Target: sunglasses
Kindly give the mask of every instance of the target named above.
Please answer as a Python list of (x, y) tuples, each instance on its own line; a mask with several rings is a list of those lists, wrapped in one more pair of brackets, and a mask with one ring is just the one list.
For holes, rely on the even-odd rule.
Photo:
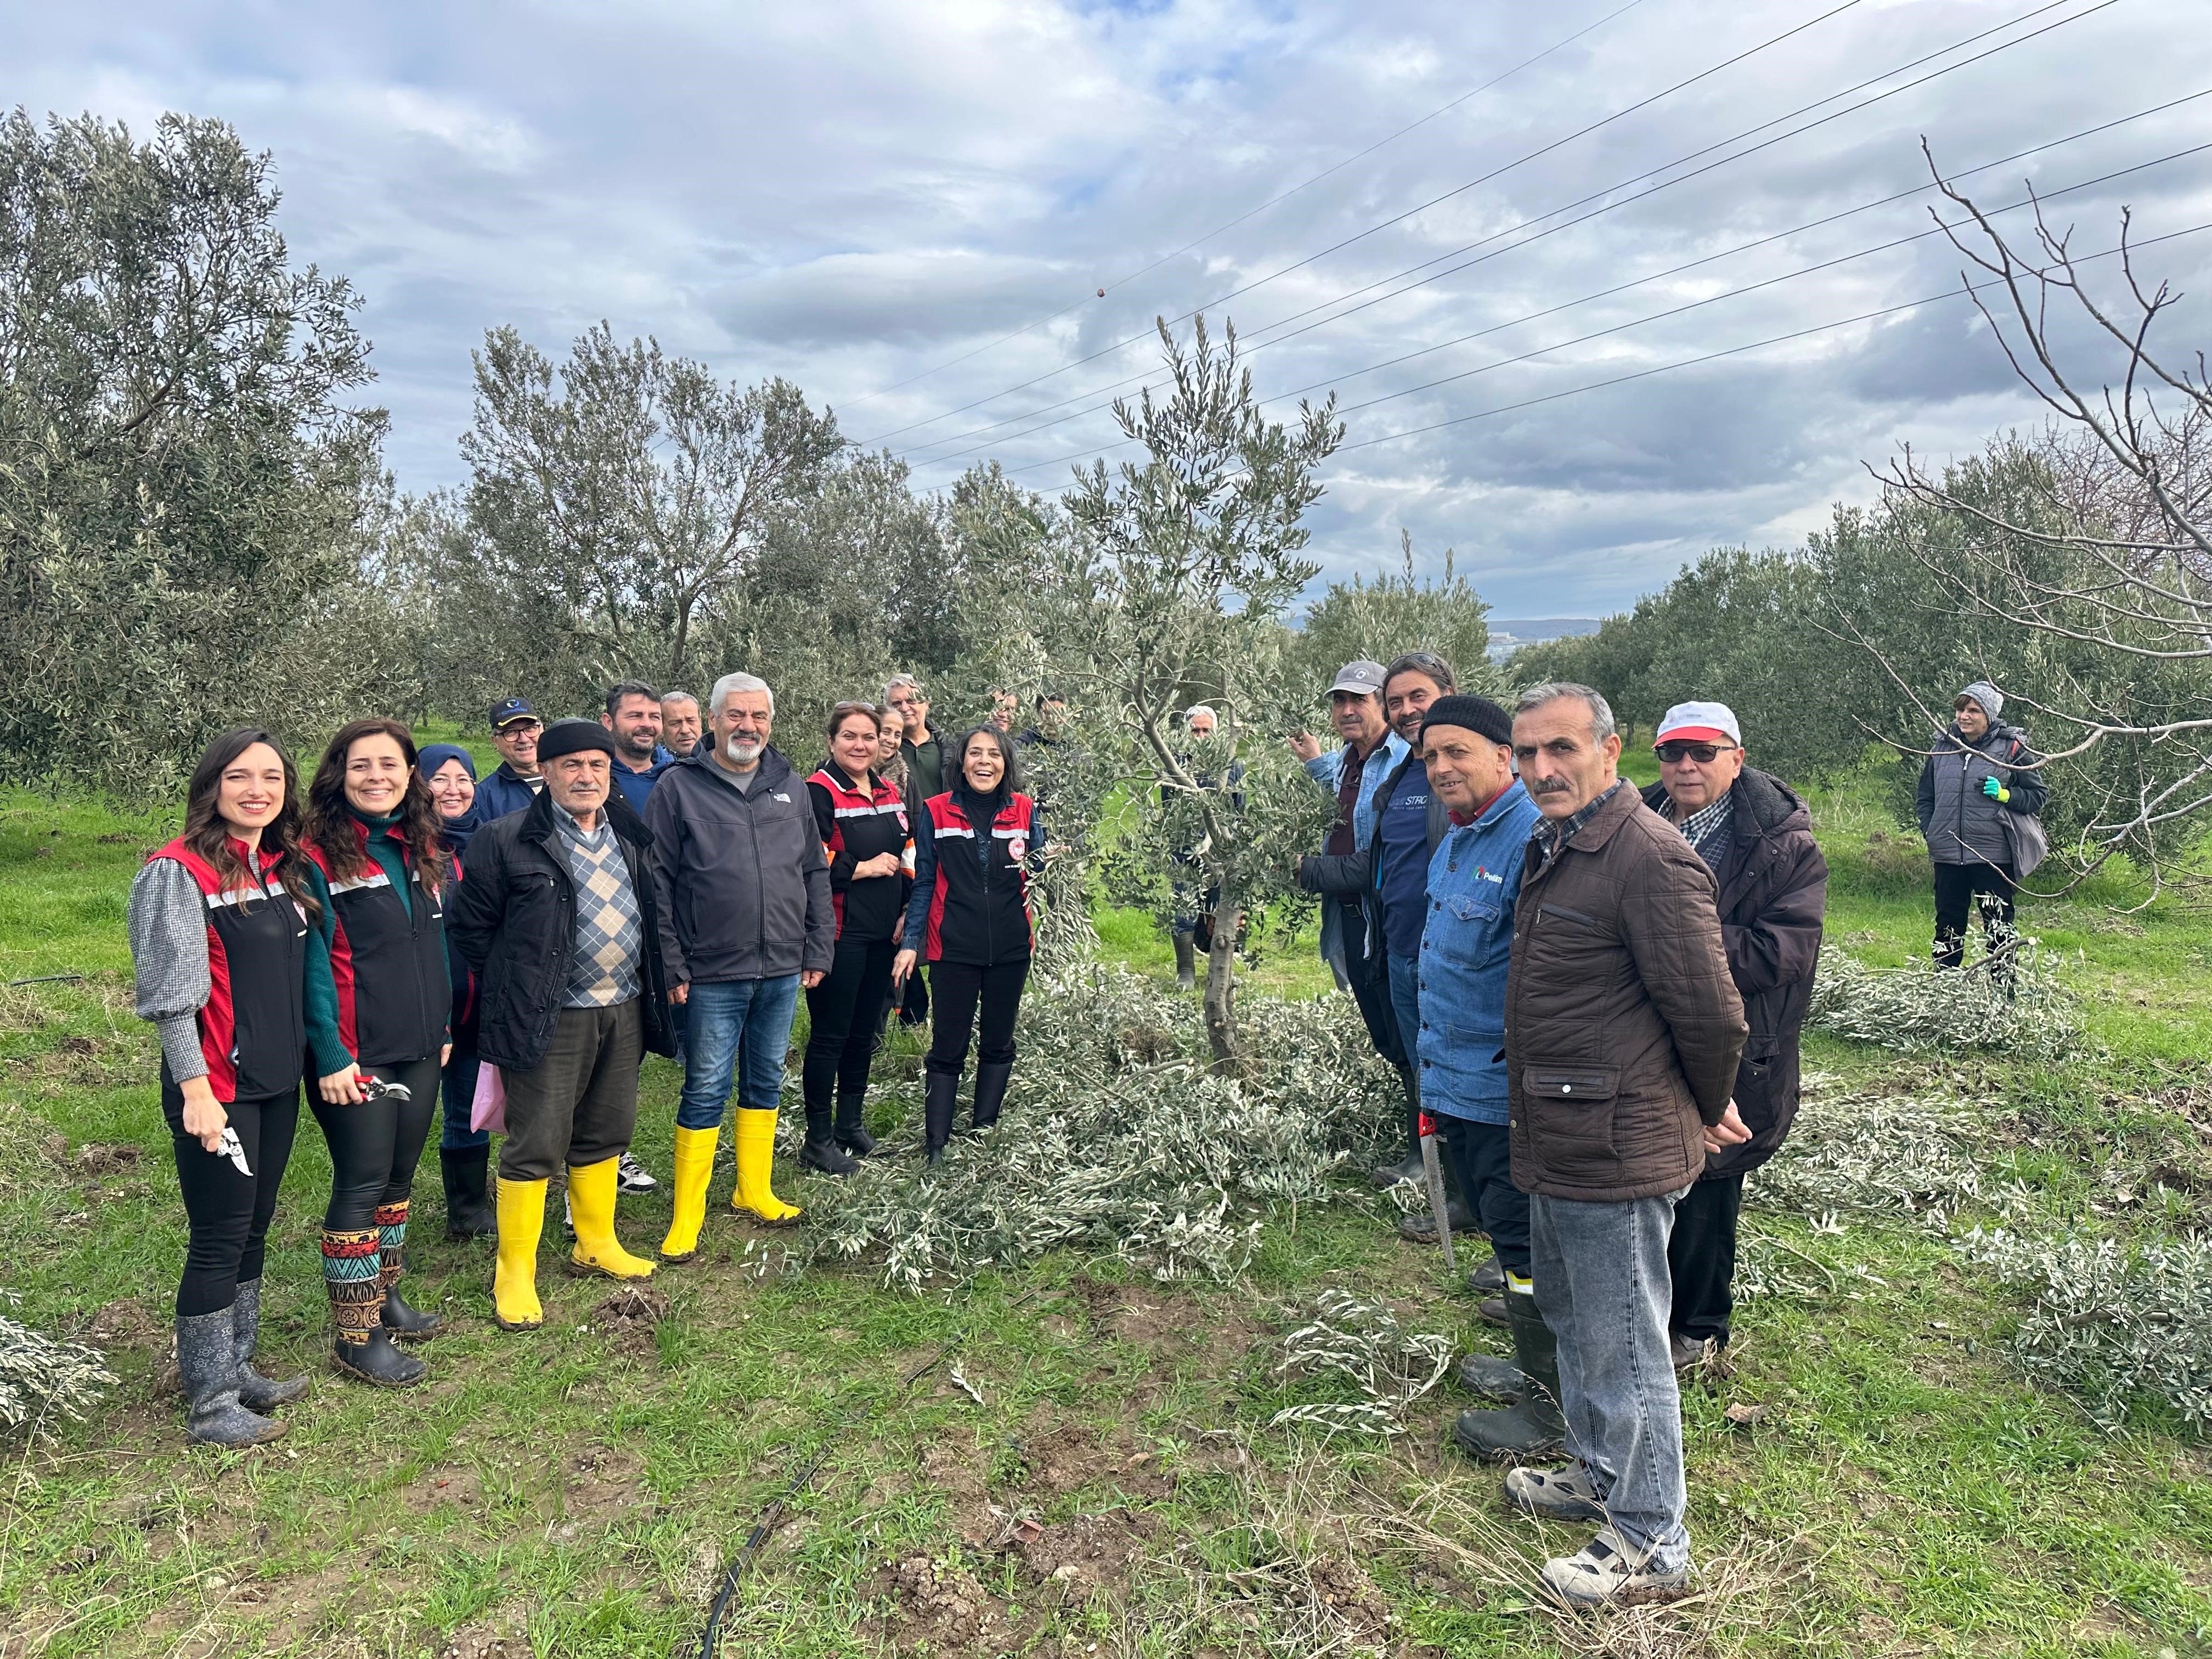
[(1714, 744), (1710, 743), (1675, 741), (1656, 744), (1656, 752), (1660, 759), (1665, 763), (1678, 763), (1686, 757), (1700, 764), (1712, 763), (1722, 753), (1732, 751), (1732, 746)]

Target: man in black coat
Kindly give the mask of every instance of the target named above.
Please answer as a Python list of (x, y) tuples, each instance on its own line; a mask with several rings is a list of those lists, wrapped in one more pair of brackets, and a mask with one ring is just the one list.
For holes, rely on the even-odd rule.
[(470, 846), (468, 878), (456, 891), (449, 931), (480, 982), (477, 1048), (482, 1064), (500, 1068), (507, 1115), (497, 1194), (498, 1254), (494, 1290), (495, 1319), (504, 1329), (534, 1329), (544, 1322), (534, 1270), (550, 1177), (565, 1163), (575, 1242), (574, 1267), (624, 1279), (649, 1276), (653, 1264), (622, 1249), (612, 1231), (619, 1159), (634, 1132), (641, 1052), (673, 1053), (647, 829), (612, 783), (613, 738), (594, 721), (568, 719), (547, 728), (538, 747), (547, 783), (532, 804), (478, 830)]
[(1794, 1119), (1799, 1101), (1800, 1041), (1821, 941), (1827, 874), (1803, 800), (1772, 775), (1747, 767), (1738, 721), (1723, 703), (1690, 702), (1668, 709), (1657, 731), (1662, 781), (1644, 791), (1645, 804), (1675, 824), (1714, 872), (1727, 958), (1749, 1026), (1733, 1099), (1752, 1139), (1709, 1155), (1705, 1173), (1677, 1206), (1668, 1253), (1673, 1282), (1671, 1343), (1677, 1369), (1695, 1364), (1728, 1344), (1738, 1218), (1745, 1176), (1775, 1154)]

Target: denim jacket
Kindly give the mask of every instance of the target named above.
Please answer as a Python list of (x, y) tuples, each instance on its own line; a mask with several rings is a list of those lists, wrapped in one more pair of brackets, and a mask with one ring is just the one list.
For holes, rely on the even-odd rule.
[[(1379, 811), (1377, 794), (1411, 751), (1408, 744), (1394, 730), (1389, 730), (1382, 744), (1370, 752), (1363, 764), (1363, 775), (1355, 805), (1353, 819), (1355, 851), (1365, 851), (1375, 833)], [(1344, 953), (1340, 905), (1322, 903), (1320, 951), (1324, 960), (1340, 963)], [(1305, 762), (1306, 771), (1316, 782), (1334, 794), (1340, 786), (1340, 773), (1346, 750), (1340, 747)]]
[(1524, 852), (1540, 813), (1517, 779), (1473, 824), (1451, 826), (1430, 860), (1427, 882), (1430, 907), (1419, 958), (1419, 1100), (1425, 1109), (1447, 1115), (1502, 1126), (1507, 1123), (1507, 1073), (1504, 1053), (1506, 990), (1515, 911), (1524, 866)]

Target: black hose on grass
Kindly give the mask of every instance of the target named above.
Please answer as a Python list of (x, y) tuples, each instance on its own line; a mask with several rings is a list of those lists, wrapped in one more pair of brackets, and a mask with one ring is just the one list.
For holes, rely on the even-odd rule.
[[(830, 1454), (827, 1440), (796, 1472), (782, 1491), (765, 1508), (729, 1565), (699, 1636), (693, 1659), (714, 1659), (723, 1618), (744, 1573), (780, 1524), (787, 1505), (810, 1482)], [(921, 1364), (902, 1379), (902, 1388), (908, 1391), (971, 1334), (965, 1331), (943, 1343)], [(1007, 1304), (1008, 1310), (1020, 1307), (1034, 1298), (1042, 1287), (1032, 1287)], [(875, 1414), (871, 1408), (863, 1410), (853, 1421), (855, 1425), (867, 1421)]]

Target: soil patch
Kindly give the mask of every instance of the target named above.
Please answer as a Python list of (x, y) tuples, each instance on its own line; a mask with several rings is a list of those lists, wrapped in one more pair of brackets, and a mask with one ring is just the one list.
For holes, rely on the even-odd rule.
[(671, 1315), (671, 1302), (665, 1293), (642, 1285), (627, 1285), (617, 1290), (596, 1306), (592, 1318), (594, 1326), (605, 1333), (611, 1346), (632, 1357), (658, 1357), (659, 1347), (654, 1328)]

